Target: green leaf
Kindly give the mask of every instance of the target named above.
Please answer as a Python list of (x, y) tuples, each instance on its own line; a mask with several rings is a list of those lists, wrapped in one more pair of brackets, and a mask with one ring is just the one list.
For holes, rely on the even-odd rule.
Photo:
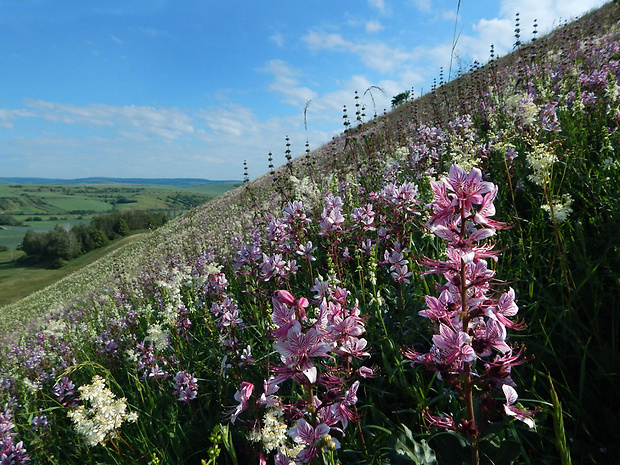
[(416, 465), (437, 465), (437, 459), (435, 453), (426, 440), (416, 441), (410, 429), (406, 425), (401, 425), (401, 431), (396, 438), (393, 447), (393, 459), (394, 463), (398, 463), (407, 464), (412, 463)]

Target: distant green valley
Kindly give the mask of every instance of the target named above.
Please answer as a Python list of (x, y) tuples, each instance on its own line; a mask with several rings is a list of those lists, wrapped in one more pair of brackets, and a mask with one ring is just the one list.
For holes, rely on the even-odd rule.
[(139, 210), (154, 213), (164, 213), (168, 218), (172, 218), (215, 197), (240, 185), (239, 181), (211, 181), (203, 179), (88, 178), (84, 179), (66, 180), (34, 178), (0, 178), (0, 249), (16, 250), (29, 229), (38, 233), (52, 230), (58, 225), (67, 228), (80, 224), (88, 224), (94, 216), (116, 211)]

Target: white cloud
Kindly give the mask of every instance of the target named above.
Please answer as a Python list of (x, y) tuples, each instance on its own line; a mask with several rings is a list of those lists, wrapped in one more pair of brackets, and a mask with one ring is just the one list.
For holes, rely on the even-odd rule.
[(277, 32), (273, 34), (268, 38), (273, 42), (278, 46), (281, 47), (285, 46), (284, 45), (284, 38), (283, 34)]
[(566, 20), (571, 21), (577, 16), (605, 4), (607, 0), (502, 0), (498, 17), (489, 19), (482, 19), (472, 26), (472, 35), (463, 34), (459, 41), (458, 47), (463, 54), (483, 62), (488, 61), (490, 44), (494, 44), (496, 55), (504, 55), (511, 51), (516, 40), (515, 35), (515, 21), (516, 13), (519, 13), (520, 25), (520, 40), (527, 43), (532, 37), (534, 20), (537, 19), (539, 37), (561, 24)]
[(418, 10), (423, 11), (421, 12), (429, 13), (432, 11), (431, 4), (431, 0), (414, 0), (414, 4)]
[(311, 50), (334, 49), (348, 50), (352, 48), (353, 44), (350, 42), (345, 40), (340, 34), (332, 33), (320, 33), (315, 31), (311, 31), (302, 38), (302, 39), (308, 46)]
[(307, 101), (316, 97), (317, 93), (305, 86), (299, 86), (299, 81), (298, 77), (301, 73), (282, 60), (277, 59), (269, 61), (263, 71), (273, 74), (275, 80), (269, 85), (270, 90), (280, 93), (284, 96), (284, 102), (292, 105), (303, 106)]
[(0, 128), (12, 129), (14, 126), (13, 122), (17, 116), (18, 117), (28, 116), (28, 112), (21, 110), (14, 110), (0, 109)]
[(384, 0), (368, 0), (368, 4), (372, 7), (377, 9), (382, 14), (387, 14), (388, 12), (386, 5)]
[(208, 110), (202, 110), (198, 113), (206, 122), (208, 127), (213, 135), (218, 136), (225, 136), (239, 137), (250, 134), (255, 135), (258, 133), (257, 129), (259, 122), (251, 111), (247, 108), (231, 104), (226, 105)]
[(374, 82), (362, 75), (353, 75), (343, 82), (339, 89), (322, 95), (313, 101), (309, 108), (310, 120), (319, 120), (328, 122), (330, 128), (336, 128), (336, 132), (343, 129), (342, 122), (343, 106), (347, 107), (349, 121), (354, 122), (356, 117), (355, 96), (356, 90), (359, 97), (358, 103), (364, 106), (365, 120), (370, 120), (375, 114), (380, 115), (391, 108), (391, 98), (399, 93), (418, 85), (424, 78), (414, 70), (406, 70), (399, 75), (397, 80), (389, 79)]
[(370, 34), (378, 32), (384, 29), (384, 28), (380, 22), (376, 20), (372, 20), (367, 22), (366, 21), (365, 28), (366, 33)]
[(116, 127), (121, 135), (136, 137), (139, 136), (143, 138), (153, 136), (169, 139), (176, 139), (187, 134), (191, 134), (194, 130), (190, 116), (176, 108), (159, 108), (140, 106), (116, 106), (100, 104), (91, 104), (84, 106), (57, 103), (38, 100), (26, 100), (24, 104), (32, 110), (29, 116), (43, 118), (49, 121), (91, 127), (101, 126)]
[(346, 40), (340, 34), (311, 31), (301, 39), (307, 44), (310, 49), (315, 51), (324, 50), (333, 50), (350, 53), (357, 55), (365, 65), (374, 70), (385, 73), (397, 71), (398, 69), (420, 57), (420, 47), (409, 51), (401, 47), (390, 47), (382, 41), (371, 41), (364, 43), (360, 43)]

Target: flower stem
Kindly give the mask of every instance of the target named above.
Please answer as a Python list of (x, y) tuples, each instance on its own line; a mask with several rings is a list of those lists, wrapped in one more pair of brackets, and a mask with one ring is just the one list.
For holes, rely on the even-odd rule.
[[(468, 418), (470, 422), (469, 428), (475, 432), (472, 438), (471, 451), (471, 465), (479, 465), (479, 453), (478, 434), (476, 430), (472, 388), (473, 384), (471, 379), (471, 375), (468, 373), (465, 383), (465, 392), (464, 392), (467, 410)], [(469, 369), (469, 364), (467, 368)]]

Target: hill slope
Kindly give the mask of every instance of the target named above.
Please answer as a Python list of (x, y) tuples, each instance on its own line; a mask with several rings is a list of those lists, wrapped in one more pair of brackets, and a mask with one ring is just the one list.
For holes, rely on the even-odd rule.
[[(525, 463), (599, 463), (614, 463), (619, 453), (616, 436), (620, 422), (619, 333), (620, 127), (620, 9), (613, 3), (386, 115), (348, 130), (342, 137), (190, 212), (66, 281), (80, 286), (57, 294), (52, 288), (20, 306), (3, 308), (0, 323), (11, 329), (55, 307), (61, 316), (43, 324), (44, 331), (8, 351), (2, 365), (5, 396), (20, 396), (12, 410), (21, 440), (32, 455), (69, 463), (88, 460), (114, 464), (144, 459), (166, 463), (195, 463), (219, 456), (218, 463), (250, 463), (263, 454), (273, 460), (276, 446), (305, 464), (319, 452), (327, 461), (333, 452), (344, 463), (400, 463), (407, 456), (422, 463)], [(122, 442), (90, 447), (66, 416), (75, 411), (57, 393), (70, 385), (93, 387), (101, 375), (139, 418), (134, 424), (121, 416)], [(29, 425), (45, 411), (51, 428), (44, 434)]]

